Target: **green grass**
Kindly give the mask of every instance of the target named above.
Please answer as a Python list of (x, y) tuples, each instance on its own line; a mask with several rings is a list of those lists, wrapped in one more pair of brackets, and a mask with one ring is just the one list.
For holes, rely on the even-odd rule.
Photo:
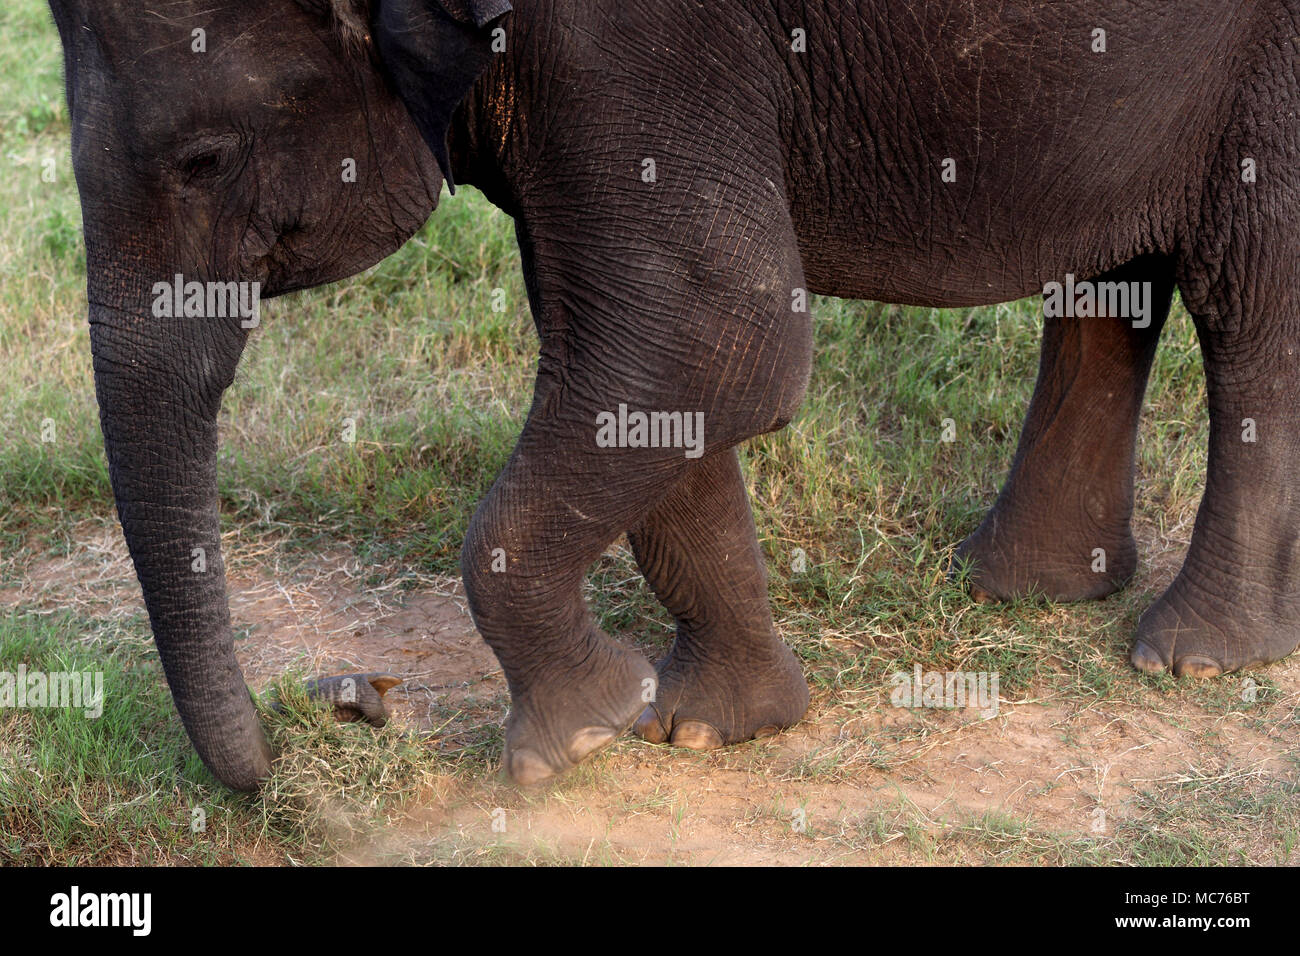
[[(0, 711), (0, 863), (301, 862), (362, 858), (403, 863), (635, 863), (638, 854), (605, 836), (583, 850), (512, 832), (487, 842), (431, 821), (428, 840), (385, 841), (386, 827), (432, 805), (479, 827), (494, 806), (522, 814), (611, 789), (612, 768), (640, 759), (770, 776), (790, 793), (751, 824), (780, 830), (815, 789), (904, 771), (924, 740), (949, 731), (943, 715), (919, 714), (912, 725), (855, 732), (847, 724), (877, 714), (888, 673), (912, 667), (999, 671), (1004, 698), (1047, 692), (1077, 708), (1124, 701), (1224, 715), (1243, 711), (1235, 683), (1188, 684), (1130, 673), (1123, 657), (1138, 614), (1153, 595), (1141, 586), (1091, 606), (974, 606), (943, 574), (953, 546), (978, 523), (1005, 475), (1034, 379), (1041, 322), (1035, 300), (978, 309), (938, 310), (816, 299), (816, 362), (806, 402), (789, 429), (751, 441), (742, 451), (780, 630), (806, 665), (818, 713), (846, 723), (846, 732), (775, 766), (770, 742), (703, 756), (664, 753), (628, 739), (542, 796), (519, 794), (496, 777), (505, 696), (434, 714), (451, 727), (439, 745), (332, 721), (302, 702), (267, 723), (282, 760), (261, 797), (233, 795), (214, 783), (190, 748), (170, 703), (142, 612), (113, 617), (72, 605), (55, 614), (23, 601), (0, 620), (0, 665), (101, 670), (113, 704), (98, 721), (62, 711)], [(444, 202), (414, 240), (362, 277), (268, 303), (222, 410), (221, 499), (232, 568), (343, 547), (384, 576), (405, 568), (450, 575), (472, 510), (506, 459), (527, 407), (537, 350), (509, 220), (470, 188)], [(0, 346), (8, 371), (0, 380), (0, 586), (22, 587), (36, 561), (85, 549), (81, 529), (113, 518), (90, 372), (79, 205), (71, 174), (58, 42), (42, 3), (20, 0), (0, 9), (0, 308)], [(1293, 862), (1299, 828), (1293, 775), (1152, 787), (1131, 820), (1103, 839), (1056, 834), (1001, 814), (937, 821), (906, 804), (814, 823), (805, 837), (819, 849), (893, 853), (910, 862), (1171, 863)], [(1204, 378), (1191, 322), (1177, 303), (1157, 356), (1139, 443), (1137, 524), (1174, 549), (1186, 540), (1201, 488), (1206, 431)], [(603, 624), (654, 654), (668, 647), (672, 629), (623, 548), (594, 567), (587, 591)], [(662, 817), (682, 839), (699, 794), (673, 790), (633, 804), (605, 795), (612, 818)], [(1258, 727), (1296, 727), (1296, 706), (1262, 673), (1252, 718)], [(953, 419), (957, 441), (938, 441), (946, 418)], [(506, 311), (489, 307), (496, 288), (506, 290)], [(342, 440), (344, 419), (356, 421), (356, 442)], [(205, 810), (206, 830), (192, 831), (194, 809)], [(42, 161), (53, 158), (55, 182), (42, 180)], [(294, 674), (280, 688), (294, 702)]]
[(205, 774), (176, 719), (165, 685), (158, 680), (158, 665), (136, 644), (118, 644), (112, 631), (88, 630), (69, 615), (45, 618), (12, 614), (0, 619), (0, 670), (15, 672), (20, 661), (30, 670), (102, 673), (106, 706), (98, 719), (72, 708), (0, 709), (0, 738), (4, 743), (4, 759), (0, 763), (0, 863), (82, 864), (125, 864), (182, 861), (198, 863), (229, 862), (230, 854), (219, 844), (191, 830), (192, 810), (203, 808), (208, 826), (220, 828), (232, 812), (239, 813), (238, 800), (217, 787), (196, 788), (188, 781)]

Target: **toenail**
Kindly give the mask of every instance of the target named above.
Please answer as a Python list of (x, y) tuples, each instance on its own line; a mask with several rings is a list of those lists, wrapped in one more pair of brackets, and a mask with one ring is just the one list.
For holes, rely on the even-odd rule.
[(715, 749), (723, 745), (722, 735), (711, 725), (703, 721), (695, 720), (686, 720), (676, 724), (672, 733), (671, 742), (673, 746), (696, 750), (706, 750)]
[(1130, 661), (1134, 667), (1147, 673), (1156, 674), (1163, 672), (1165, 668), (1163, 660), (1147, 643), (1141, 640), (1136, 640), (1130, 656)]
[(540, 783), (553, 776), (555, 772), (535, 751), (525, 748), (520, 748), (512, 752), (509, 756), (507, 764), (510, 777), (518, 784), (524, 786), (529, 786)]
[(617, 732), (607, 727), (596, 726), (582, 729), (571, 739), (567, 749), (569, 758), (575, 763), (580, 762), (595, 752), (611, 743), (617, 736)]
[(656, 744), (661, 744), (668, 741), (668, 733), (664, 722), (653, 706), (647, 706), (634, 725), (634, 732), (648, 742)]
[(1175, 676), (1180, 677), (1186, 676), (1198, 679), (1207, 679), (1219, 676), (1223, 673), (1223, 668), (1215, 661), (1205, 656), (1192, 654), (1177, 660), (1174, 669)]

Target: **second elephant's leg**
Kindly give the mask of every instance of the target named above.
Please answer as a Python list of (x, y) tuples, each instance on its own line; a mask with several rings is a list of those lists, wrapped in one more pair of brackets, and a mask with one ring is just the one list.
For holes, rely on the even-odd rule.
[(1009, 477), (983, 522), (957, 549), (956, 558), (970, 560), (972, 590), (977, 598), (1009, 600), (1035, 593), (1060, 601), (1100, 598), (1118, 589), (1136, 570), (1137, 556), (1131, 528), (1136, 433), (1150, 367), (1169, 306), (1174, 284), (1173, 264), (1166, 258), (1149, 255), (1096, 278), (1096, 282), (1150, 282), (1150, 326), (1136, 329), (1127, 317), (1045, 318), (1038, 378)]
[(683, 478), (628, 536), (643, 575), (677, 621), (677, 635), (669, 654), (660, 664), (656, 697), (637, 721), (635, 731), (649, 741), (705, 750), (772, 734), (797, 722), (808, 709), (808, 688), (795, 656), (776, 634), (768, 598), (766, 571), (735, 449), (728, 449), (695, 463)]

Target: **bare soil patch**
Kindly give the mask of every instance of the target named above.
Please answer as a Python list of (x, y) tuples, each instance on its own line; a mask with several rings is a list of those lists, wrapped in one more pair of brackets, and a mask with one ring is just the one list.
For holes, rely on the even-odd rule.
[[(519, 793), (496, 778), (472, 781), (452, 774), (431, 778), (395, 825), (374, 829), (339, 853), (339, 863), (471, 859), (505, 853), (540, 861), (796, 865), (813, 863), (987, 862), (1009, 847), (1110, 840), (1118, 827), (1155, 819), (1149, 795), (1174, 787), (1235, 783), (1244, 788), (1297, 779), (1294, 711), (1300, 698), (1300, 662), (1294, 657), (1266, 671), (1281, 694), (1271, 713), (1290, 713), (1290, 721), (1266, 722), (1248, 708), (1215, 714), (1175, 696), (1144, 692), (1137, 701), (1086, 701), (1033, 695), (1000, 700), (997, 715), (985, 720), (975, 711), (911, 710), (889, 707), (889, 687), (880, 688), (879, 706), (845, 708), (821, 694), (803, 724), (775, 738), (709, 754), (696, 754), (625, 741), (584, 769), (541, 792)], [(288, 668), (315, 675), (352, 671), (390, 671), (405, 679), (388, 697), (397, 724), (414, 732), (448, 736), (448, 709), (466, 708), (484, 720), (483, 701), (503, 698), (506, 684), (494, 657), (473, 628), (458, 581), (361, 566), (355, 559), (334, 552), (296, 563), (291, 571), (260, 559), (236, 559), (230, 573), (232, 620), (242, 636), (236, 650), (251, 686), (260, 690)], [(140, 613), (139, 590), (117, 528), (107, 524), (85, 529), (71, 557), (46, 559), (28, 569), (20, 585), (0, 590), (0, 600), (35, 610), (73, 607), (102, 618)], [(1267, 863), (1274, 848), (1262, 841), (1242, 851)]]

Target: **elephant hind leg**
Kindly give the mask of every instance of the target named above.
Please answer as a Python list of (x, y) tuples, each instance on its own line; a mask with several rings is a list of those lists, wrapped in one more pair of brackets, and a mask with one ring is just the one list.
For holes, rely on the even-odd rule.
[[(1300, 174), (1280, 156), (1295, 157), (1297, 144), (1268, 164), (1272, 176), (1257, 183), (1242, 183), (1232, 156), (1214, 192), (1224, 233), (1190, 248), (1178, 270), (1183, 299), (1196, 324), (1205, 367), (1210, 423), (1206, 483), (1185, 562), (1169, 588), (1141, 617), (1131, 659), (1135, 667), (1151, 673), (1169, 669), (1177, 676), (1211, 677), (1279, 660), (1295, 650), (1300, 639), (1300, 497), (1295, 484), (1300, 461), (1300, 354)], [(1239, 155), (1269, 156), (1257, 143)]]
[(981, 524), (957, 549), (955, 562), (969, 562), (971, 591), (978, 600), (1010, 600), (1035, 594), (1064, 602), (1104, 597), (1121, 587), (1137, 569), (1137, 553), (1130, 526), (1133, 505), (1136, 434), (1148, 376), (1174, 288), (1174, 263), (1169, 257), (1147, 254), (1096, 278), (1093, 282), (1144, 283), (1150, 312), (1140, 318), (1114, 316), (1045, 318), (1039, 374), (1008, 480)]

